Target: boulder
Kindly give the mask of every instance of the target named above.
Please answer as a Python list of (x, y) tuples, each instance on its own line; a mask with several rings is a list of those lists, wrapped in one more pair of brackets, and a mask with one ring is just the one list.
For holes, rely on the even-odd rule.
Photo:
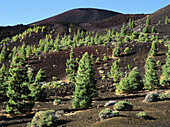
[(151, 92), (149, 93), (148, 93), (143, 101), (144, 102), (152, 102), (160, 100), (159, 99), (159, 94), (156, 92)]
[(111, 106), (117, 103), (117, 101), (111, 100), (107, 102), (106, 102), (104, 106), (107, 107), (107, 106)]

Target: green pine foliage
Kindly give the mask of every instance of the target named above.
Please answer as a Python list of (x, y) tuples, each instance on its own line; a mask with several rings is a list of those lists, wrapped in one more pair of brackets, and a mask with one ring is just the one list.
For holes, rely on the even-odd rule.
[(35, 82), (41, 82), (45, 81), (47, 77), (44, 70), (40, 69), (37, 74), (35, 78)]
[(112, 56), (115, 57), (119, 57), (120, 55), (120, 50), (119, 46), (116, 46), (112, 51)]
[(6, 83), (8, 75), (8, 71), (6, 69), (5, 65), (3, 64), (0, 70), (0, 92), (5, 93), (6, 93), (7, 88), (7, 84)]
[(131, 91), (135, 91), (142, 90), (143, 86), (142, 76), (141, 78), (139, 70), (137, 67), (134, 67), (131, 71), (128, 76), (128, 81), (130, 85), (131, 89)]
[(151, 33), (156, 33), (157, 32), (154, 26), (153, 26), (151, 30)]
[(160, 84), (163, 86), (169, 86), (170, 84), (170, 44), (168, 47), (168, 53), (166, 54), (167, 56), (165, 65), (162, 66), (162, 74), (160, 78)]
[(2, 48), (0, 55), (0, 63), (3, 59), (4, 60), (8, 58), (8, 54), (7, 47), (4, 45)]
[(143, 29), (143, 33), (149, 33), (148, 25), (147, 27), (146, 25)]
[(148, 55), (155, 56), (157, 55), (157, 46), (156, 41), (153, 41), (152, 44), (151, 48)]
[(74, 109), (81, 109), (89, 107), (92, 101), (92, 98), (97, 96), (96, 84), (95, 73), (95, 72), (91, 63), (91, 60), (87, 52), (82, 56), (82, 58), (79, 63), (78, 71), (77, 72), (76, 81), (75, 86), (76, 84), (74, 95), (74, 99), (72, 100), (72, 104)]
[(121, 30), (121, 34), (122, 36), (126, 35), (127, 28), (126, 27), (124, 23), (123, 24)]
[(130, 18), (129, 20), (128, 26), (131, 30), (132, 26), (132, 20)]
[(73, 50), (72, 48), (70, 51), (70, 59), (67, 59), (66, 66), (67, 68), (66, 69), (67, 77), (70, 82), (75, 82), (75, 78), (77, 69), (76, 60), (74, 57), (75, 57)]
[(146, 25), (150, 25), (151, 24), (150, 21), (149, 16), (147, 16), (146, 23)]
[(116, 93), (120, 94), (123, 93), (128, 93), (132, 92), (130, 86), (130, 85), (128, 81), (128, 75), (125, 75), (125, 77), (121, 78), (120, 82), (116, 84)]
[(130, 73), (125, 75), (125, 77), (121, 79), (121, 81), (117, 84), (116, 85), (116, 93), (131, 93), (135, 91), (142, 90), (143, 86), (142, 78), (141, 78), (139, 70), (136, 66), (135, 68), (132, 69)]
[(27, 67), (23, 65), (21, 58), (20, 58), (17, 56), (15, 56), (12, 60), (12, 62), (9, 69), (9, 75), (7, 83), (8, 87), (6, 94), (9, 99), (7, 103), (6, 110), (7, 113), (12, 114), (24, 114), (28, 112), (33, 108), (34, 104), (34, 97), (31, 93), (31, 91), (29, 87), (30, 85), (28, 79), (27, 71)]
[(115, 60), (112, 64), (110, 71), (109, 73), (108, 71), (108, 76), (109, 78), (113, 78), (114, 83), (115, 82), (119, 81), (120, 74), (119, 69), (120, 69), (119, 64), (119, 60)]
[(129, 47), (126, 47), (124, 50), (125, 55), (126, 54), (130, 53), (130, 51)]
[(168, 24), (168, 16), (166, 16), (165, 23), (166, 24)]
[(31, 93), (35, 98), (35, 100), (42, 101), (40, 100), (45, 100), (47, 96), (47, 94), (42, 87), (42, 86), (41, 82), (46, 81), (46, 79), (45, 70), (44, 72), (41, 68), (36, 75), (35, 79), (31, 68), (28, 68), (27, 74), (28, 72), (28, 77), (30, 85)]
[(26, 59), (26, 48), (24, 43), (21, 48), (21, 49), (20, 55), (25, 62)]
[(157, 68), (156, 62), (154, 58), (155, 57), (149, 56), (146, 61), (145, 66), (145, 75), (144, 73), (145, 80), (144, 78), (145, 82), (144, 85), (144, 89), (151, 90), (155, 89), (158, 85), (159, 81), (158, 83)]

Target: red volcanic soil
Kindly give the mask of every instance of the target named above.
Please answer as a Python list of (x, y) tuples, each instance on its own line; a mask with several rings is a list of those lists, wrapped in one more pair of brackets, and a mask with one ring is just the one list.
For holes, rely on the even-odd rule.
[[(48, 77), (48, 81), (50, 81), (51, 80), (53, 76), (55, 76), (61, 79), (65, 78), (66, 74), (66, 70), (65, 72), (66, 66), (66, 62), (69, 57), (70, 50), (63, 50), (65, 51), (53, 52), (51, 53), (47, 53), (41, 56), (41, 58), (38, 58), (34, 60), (28, 61), (33, 68), (34, 69), (37, 71), (41, 68), (45, 70)], [(121, 54), (122, 54), (120, 58), (121, 62), (120, 61), (121, 71), (124, 72), (128, 69), (127, 68), (128, 64), (132, 66), (133, 67), (138, 66), (142, 76), (144, 75), (144, 67), (145, 61), (147, 57), (149, 51), (151, 47), (151, 43), (122, 43), (121, 46)], [(113, 47), (93, 46), (82, 46), (84, 47), (80, 47), (74, 48), (75, 57), (77, 57), (81, 58), (82, 55), (86, 52), (90, 53), (89, 54), (93, 53), (95, 60), (98, 56), (102, 60), (98, 63), (93, 65), (95, 66), (96, 72), (97, 72), (97, 68), (101, 66), (103, 67), (105, 63), (108, 63), (108, 67), (106, 70), (104, 69), (106, 72), (110, 70), (110, 67), (112, 63), (114, 60), (110, 58), (112, 54), (112, 51)], [(157, 43), (158, 50), (158, 54), (155, 58), (163, 63), (165, 62), (166, 55), (165, 54), (167, 51), (167, 47), (166, 47), (162, 44)], [(125, 47), (129, 47), (131, 49), (131, 53), (128, 55), (124, 55), (124, 53), (123, 52)], [(108, 56), (110, 59), (106, 61), (102, 61), (104, 54)], [(100, 75), (97, 73), (97, 77)]]
[(69, 22), (76, 23), (82, 23), (93, 22), (105, 19), (116, 15), (121, 13), (105, 10), (100, 9), (86, 8), (81, 8), (79, 9), (75, 9), (68, 11), (65, 12), (61, 14), (45, 19), (34, 23), (28, 25), (38, 25), (48, 23), (55, 22), (62, 23), (60, 22), (64, 22), (71, 23)]

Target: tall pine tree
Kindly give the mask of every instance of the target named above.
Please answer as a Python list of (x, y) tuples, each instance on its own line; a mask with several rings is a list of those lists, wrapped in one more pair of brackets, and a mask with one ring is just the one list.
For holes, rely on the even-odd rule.
[(146, 61), (145, 66), (145, 72), (144, 76), (145, 78), (144, 89), (151, 90), (155, 89), (155, 87), (157, 87), (159, 82), (158, 81), (157, 71), (157, 67), (154, 57), (150, 56), (149, 56)]
[(74, 58), (75, 56), (72, 48), (71, 50), (70, 53), (70, 59), (67, 59), (66, 67), (68, 67), (66, 69), (67, 77), (70, 82), (75, 82), (76, 71), (77, 69), (76, 63), (76, 59)]
[(168, 47), (168, 53), (166, 54), (167, 56), (165, 65), (162, 66), (162, 74), (160, 78), (160, 84), (164, 86), (169, 86), (170, 84), (170, 44)]
[(74, 95), (74, 99), (72, 100), (72, 104), (74, 109), (81, 109), (86, 108), (91, 105), (92, 99), (93, 97), (97, 96), (96, 83), (95, 75), (95, 71), (94, 70), (91, 62), (91, 58), (90, 58), (88, 53), (86, 52), (82, 57), (82, 59), (80, 60), (78, 69), (76, 78), (75, 79), (76, 81), (75, 86), (76, 84)]
[(150, 51), (149, 50), (149, 55), (154, 56), (158, 55), (157, 54), (157, 45), (155, 41), (153, 41), (152, 44)]
[(6, 69), (4, 64), (3, 64), (0, 70), (0, 92), (5, 93), (6, 93), (7, 88), (7, 84), (6, 83), (8, 75), (8, 71)]
[(150, 25), (150, 21), (149, 16), (147, 16), (146, 23), (146, 25)]
[(8, 83), (8, 89), (6, 93), (6, 94), (9, 99), (7, 103), (6, 110), (7, 113), (12, 114), (24, 114), (28, 112), (33, 108), (34, 104), (34, 97), (31, 93), (30, 86), (28, 79), (27, 71), (27, 67), (23, 66), (22, 59), (17, 56), (15, 56), (12, 60), (12, 62), (9, 69), (9, 75), (7, 85)]
[(116, 82), (119, 80), (120, 74), (119, 70), (120, 68), (118, 62), (119, 64), (119, 60), (115, 60), (112, 64), (110, 71), (109, 73), (108, 71), (108, 76), (111, 78), (113, 78), (113, 81)]
[(142, 90), (143, 86), (142, 77), (140, 75), (139, 69), (136, 67), (134, 67), (131, 71), (128, 76), (128, 81), (130, 85), (131, 90), (133, 91)]

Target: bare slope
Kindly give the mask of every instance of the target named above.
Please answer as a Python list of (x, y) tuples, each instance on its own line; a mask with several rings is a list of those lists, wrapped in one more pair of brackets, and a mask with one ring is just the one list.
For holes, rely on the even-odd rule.
[(105, 10), (100, 9), (86, 8), (78, 8), (80, 9), (75, 9), (67, 11), (63, 13), (46, 19), (39, 21), (36, 22), (29, 25), (36, 25), (48, 23), (53, 22), (60, 22), (58, 23), (64, 22), (71, 23), (69, 22), (76, 23), (84, 23), (93, 22), (101, 20), (114, 16), (118, 14), (119, 14), (121, 13)]

